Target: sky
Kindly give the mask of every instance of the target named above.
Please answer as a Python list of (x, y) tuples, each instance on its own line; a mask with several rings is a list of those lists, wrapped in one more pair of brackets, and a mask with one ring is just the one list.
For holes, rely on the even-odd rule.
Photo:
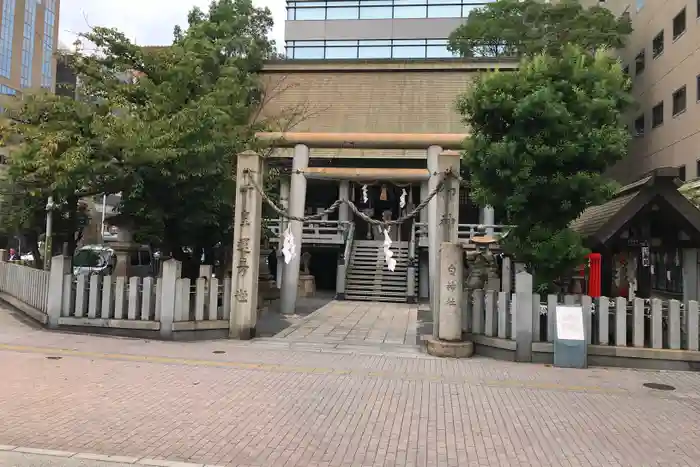
[[(196, 5), (206, 11), (211, 0), (60, 0), (59, 44), (69, 47), (75, 40), (77, 33), (84, 32), (93, 26), (115, 27), (139, 45), (162, 45), (171, 43), (174, 25), (187, 26), (187, 13)], [(285, 0), (252, 0), (257, 7), (268, 7), (272, 12), (275, 24), (272, 35), (279, 49), (283, 47), (285, 8)]]

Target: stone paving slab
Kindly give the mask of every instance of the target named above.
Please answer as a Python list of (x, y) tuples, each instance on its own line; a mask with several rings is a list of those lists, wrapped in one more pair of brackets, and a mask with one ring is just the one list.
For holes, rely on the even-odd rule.
[(274, 337), (292, 340), (302, 340), (308, 342), (338, 342), (358, 344), (376, 344), (417, 345), (419, 336), (418, 306), (414, 304), (347, 301), (338, 301), (334, 300), (310, 314), (303, 319), (279, 333)]
[[(29, 326), (0, 310), (0, 415), (0, 445), (196, 464), (243, 466), (441, 466), (696, 466), (700, 457), (700, 373), (662, 372), (597, 368), (586, 370), (561, 369), (485, 359), (445, 360), (428, 357), (412, 346), (393, 346), (391, 351), (370, 345), (290, 343), (280, 346), (284, 339), (268, 339), (249, 342), (221, 341), (178, 343), (49, 332)], [(673, 392), (644, 389), (646, 381), (674, 385)]]

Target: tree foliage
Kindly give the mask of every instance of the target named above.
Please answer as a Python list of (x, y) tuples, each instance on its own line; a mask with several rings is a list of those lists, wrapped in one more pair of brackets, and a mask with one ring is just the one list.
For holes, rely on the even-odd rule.
[(581, 239), (567, 227), (586, 207), (604, 202), (612, 195), (612, 186), (601, 174), (626, 154), (630, 134), (622, 116), (631, 103), (627, 79), (618, 62), (603, 51), (592, 55), (575, 46), (565, 46), (556, 57), (543, 54), (524, 59), (517, 71), (488, 73), (477, 79), (471, 92), (459, 98), (458, 108), (473, 132), (463, 157), (471, 177), (471, 193), (481, 205), (490, 205), (505, 213), (504, 222), (515, 226), (504, 242), (506, 251), (532, 267), (539, 282), (547, 284), (582, 261), (585, 253)]
[(449, 49), (464, 57), (522, 56), (543, 53), (558, 55), (565, 44), (575, 44), (588, 52), (603, 48), (613, 49), (622, 47), (626, 36), (632, 32), (631, 23), (628, 17), (617, 18), (607, 9), (601, 6), (583, 7), (578, 0), (565, 0), (551, 3), (538, 0), (498, 0), (471, 11), (466, 21), (451, 34), (449, 40)]
[(624, 115), (632, 103), (628, 80), (609, 50), (623, 46), (632, 28), (628, 16), (618, 18), (601, 6), (585, 8), (577, 0), (565, 0), (550, 3), (537, 0), (497, 0), (471, 12), (465, 23), (450, 34), (449, 49), (466, 57), (491, 56), (521, 57), (518, 71), (487, 73), (477, 79), (471, 91), (458, 99), (458, 109), (472, 133), (464, 152), (465, 171), (471, 182), (472, 195), (480, 205), (491, 205), (505, 216), (503, 222), (516, 226), (502, 243), (507, 253), (528, 264), (542, 287), (551, 287), (556, 279), (571, 272), (572, 267), (582, 263), (586, 252), (581, 238), (567, 227), (588, 206), (603, 203), (611, 196), (613, 189), (602, 173), (626, 155), (629, 134)]
[(99, 194), (121, 193), (120, 217), (126, 221), (138, 241), (149, 243), (180, 260), (197, 262), (203, 253), (212, 261), (217, 254), (223, 258), (232, 241), (233, 204), (235, 199), (235, 155), (246, 149), (257, 149), (255, 134), (271, 122), (259, 118), (267, 97), (260, 75), (264, 62), (275, 54), (274, 43), (267, 38), (272, 22), (270, 10), (255, 8), (250, 0), (214, 0), (206, 13), (196, 7), (189, 13), (187, 28), (175, 27), (173, 43), (165, 47), (141, 47), (131, 42), (116, 29), (97, 27), (81, 36), (81, 42), (92, 47), (91, 53), (77, 52), (66, 57), (67, 62), (81, 78), (80, 101), (43, 94), (25, 97), (13, 119), (15, 132), (21, 142), (20, 149), (13, 154), (11, 168), (12, 180), (36, 191), (39, 200), (51, 194), (62, 199)]
[(91, 104), (41, 91), (35, 94), (27, 93), (20, 99), (10, 99), (5, 103), (6, 111), (0, 129), (4, 145), (10, 148), (6, 169), (0, 182), (2, 201), (0, 209), (4, 229), (11, 235), (21, 234), (38, 263), (42, 263), (37, 243), (44, 231), (47, 200), (53, 195), (55, 205), (53, 246), (59, 251), (65, 242), (71, 252), (81, 237), (89, 218), (88, 206), (79, 202), (82, 197), (89, 197), (109, 189), (116, 182), (119, 171), (109, 151), (102, 145), (100, 129), (113, 117), (105, 104)]

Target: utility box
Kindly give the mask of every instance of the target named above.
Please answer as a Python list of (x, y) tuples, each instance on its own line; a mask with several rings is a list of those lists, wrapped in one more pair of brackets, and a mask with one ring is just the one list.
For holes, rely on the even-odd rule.
[(562, 368), (577, 368), (582, 369), (587, 368), (587, 343), (584, 322), (583, 307), (579, 306), (557, 306), (555, 317), (554, 356), (554, 366)]

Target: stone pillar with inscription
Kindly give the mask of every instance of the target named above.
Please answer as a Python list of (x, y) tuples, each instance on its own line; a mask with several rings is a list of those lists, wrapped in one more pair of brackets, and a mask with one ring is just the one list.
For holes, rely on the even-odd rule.
[(447, 341), (460, 341), (462, 337), (461, 314), (463, 273), (462, 258), (462, 248), (460, 244), (445, 242), (441, 244), (440, 257), (440, 286), (439, 339)]
[[(438, 339), (440, 322), (439, 315), (441, 298), (440, 300), (441, 287), (439, 274), (440, 270), (440, 249), (443, 242), (457, 243), (458, 239), (457, 231), (458, 227), (457, 223), (459, 204), (459, 182), (457, 178), (447, 177), (444, 182), (443, 187), (429, 204), (429, 261), (432, 261), (430, 273), (431, 281), (431, 289), (430, 299), (433, 318), (433, 337)], [(437, 166), (435, 170), (431, 169), (431, 188), (437, 185), (437, 180), (448, 170), (459, 175), (460, 165), (460, 154), (455, 151), (439, 151), (437, 159)]]
[(463, 273), (462, 247), (459, 243), (443, 242), (440, 249), (439, 292), (439, 318), (438, 335), (427, 339), (426, 344), (428, 353), (434, 356), (458, 358), (467, 358), (472, 356), (474, 352), (473, 342), (463, 340), (462, 332)]
[(264, 166), (262, 157), (253, 151), (246, 151), (238, 155), (237, 174), (238, 185), (236, 192), (234, 227), (234, 244), (230, 323), (229, 328), (229, 337), (236, 339), (250, 339), (255, 337), (257, 318), (258, 285), (261, 227), (262, 197), (254, 187), (253, 181), (259, 186), (263, 185)]

